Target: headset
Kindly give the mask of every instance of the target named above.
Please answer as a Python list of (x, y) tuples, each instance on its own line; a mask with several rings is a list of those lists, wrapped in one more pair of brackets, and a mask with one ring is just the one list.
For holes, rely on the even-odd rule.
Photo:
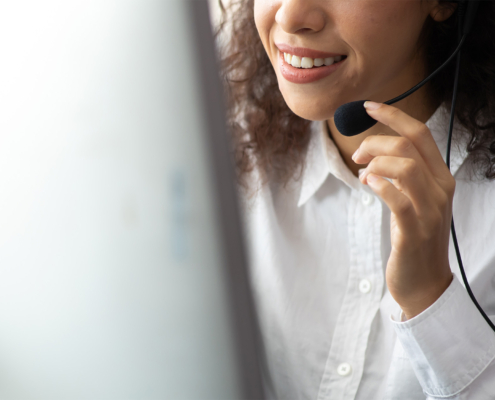
[[(457, 11), (458, 17), (458, 44), (455, 50), (446, 61), (427, 77), (422, 81), (412, 88), (399, 96), (385, 102), (384, 104), (390, 105), (403, 99), (416, 91), (429, 81), (448, 65), (456, 57), (456, 67), (450, 117), (446, 158), (446, 164), (450, 170), (450, 156), (451, 144), (459, 77), (461, 54), (461, 49), (472, 27), (478, 8), (480, 0), (450, 0), (450, 2), (457, 3), (458, 7)], [(363, 105), (366, 100), (359, 100), (342, 105), (336, 111), (334, 117), (335, 124), (340, 133), (346, 136), (353, 136), (361, 133), (375, 125), (377, 121), (370, 117), (367, 113)], [(456, 235), (453, 216), (451, 222), (451, 231), (457, 259), (464, 284), (471, 299), (492, 330), (495, 331), (495, 326), (483, 310), (477, 301), (470, 287), (464, 270)]]

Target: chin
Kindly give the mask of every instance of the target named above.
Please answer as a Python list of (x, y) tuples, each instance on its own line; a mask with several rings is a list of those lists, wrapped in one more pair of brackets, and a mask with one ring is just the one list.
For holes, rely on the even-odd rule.
[(346, 95), (340, 90), (325, 89), (320, 87), (315, 90), (300, 90), (303, 88), (291, 88), (280, 85), (279, 88), (286, 103), (291, 110), (298, 116), (304, 119), (314, 121), (322, 121), (332, 119), (337, 109), (344, 104), (364, 97), (357, 95), (352, 91)]
[(342, 104), (337, 104), (326, 99), (323, 101), (316, 101), (300, 97), (294, 98), (291, 96), (284, 96), (286, 103), (291, 110), (293, 112), (298, 116), (304, 119), (314, 121), (324, 121), (333, 118), (335, 111)]

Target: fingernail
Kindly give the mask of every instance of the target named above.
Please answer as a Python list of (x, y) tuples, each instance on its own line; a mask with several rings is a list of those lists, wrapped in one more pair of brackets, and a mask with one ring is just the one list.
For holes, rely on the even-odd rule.
[(367, 168), (363, 168), (358, 170), (358, 178), (361, 182), (361, 183), (365, 185), (367, 182), (366, 183), (366, 178), (364, 173), (366, 169)]
[(381, 105), (383, 104), (370, 101), (366, 101), (364, 104), (364, 107), (369, 110), (375, 110), (381, 107)]
[(359, 147), (354, 153), (351, 158), (352, 158), (352, 159), (354, 162), (357, 157), (359, 153), (359, 149), (360, 151)]
[(367, 182), (368, 184), (372, 184), (378, 181), (379, 178), (375, 175), (368, 175), (367, 178)]

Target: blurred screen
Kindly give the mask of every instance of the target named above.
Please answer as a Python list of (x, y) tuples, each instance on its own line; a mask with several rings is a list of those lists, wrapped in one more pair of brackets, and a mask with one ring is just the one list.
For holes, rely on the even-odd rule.
[(196, 58), (185, 0), (20, 0), (0, 2), (0, 105), (0, 399), (238, 399), (239, 379), (228, 313), (218, 225), (214, 210), (214, 198), (195, 66), (202, 61)]

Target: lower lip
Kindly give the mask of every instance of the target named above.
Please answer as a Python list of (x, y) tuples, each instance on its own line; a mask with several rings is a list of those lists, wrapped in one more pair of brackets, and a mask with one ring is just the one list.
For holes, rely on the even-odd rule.
[(302, 68), (296, 68), (287, 63), (284, 58), (283, 52), (279, 51), (279, 60), (280, 70), (283, 77), (288, 81), (292, 83), (302, 84), (315, 82), (324, 78), (336, 71), (347, 58), (345, 58), (338, 62), (328, 66), (315, 67), (306, 69)]

